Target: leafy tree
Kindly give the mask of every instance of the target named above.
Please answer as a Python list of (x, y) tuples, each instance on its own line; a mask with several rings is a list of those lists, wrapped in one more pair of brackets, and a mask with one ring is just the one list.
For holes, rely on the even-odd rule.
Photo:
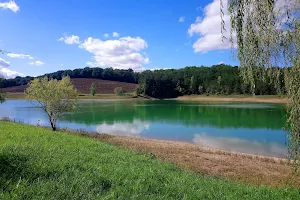
[(198, 93), (201, 94), (205, 93), (204, 92), (204, 89), (202, 85), (199, 85), (198, 89)]
[[(2, 104), (5, 100), (5, 95), (0, 88), (0, 104), (1, 102)], [(0, 87), (1, 89), (3, 85), (3, 83), (2, 79), (3, 80), (0, 76)]]
[(126, 91), (121, 87), (117, 87), (114, 89), (114, 93), (119, 96), (120, 96), (124, 95)]
[(56, 123), (59, 118), (66, 112), (73, 111), (76, 107), (77, 100), (78, 96), (77, 90), (73, 86), (71, 82), (69, 77), (63, 77), (60, 81), (53, 79), (49, 79), (46, 77), (42, 78), (37, 78), (32, 81), (29, 86), (25, 92), (27, 100), (37, 100), (32, 102), (37, 106), (41, 108), (47, 113), (52, 130), (55, 131), (56, 129)]
[(96, 83), (92, 83), (90, 88), (90, 92), (92, 95), (93, 97), (96, 93), (97, 86)]
[(3, 103), (5, 100), (5, 94), (1, 92), (0, 93), (0, 103)]
[(194, 94), (197, 90), (197, 84), (195, 79), (193, 75), (190, 80), (190, 89), (192, 94)]
[[(289, 129), (288, 140), (288, 156), (296, 166), (299, 162), (300, 158), (300, 80), (300, 0), (281, 1), (286, 5), (282, 6), (279, 1), (269, 0), (253, 0), (249, 1), (241, 0), (228, 0), (228, 10), (230, 14), (230, 35), (229, 39), (233, 47), (236, 35), (238, 53), (237, 55), (240, 62), (240, 72), (245, 82), (250, 83), (250, 90), (254, 95), (257, 90), (257, 79), (262, 82), (265, 82), (265, 76), (256, 72), (262, 67), (272, 69), (267, 71), (272, 75), (269, 77), (277, 92), (281, 90), (282, 85), (280, 79), (281, 75), (273, 68), (279, 66), (289, 68), (286, 72), (285, 85), (290, 102), (288, 112), (288, 117), (287, 124)], [(225, 26), (224, 14), (226, 11), (224, 7), (224, 0), (221, 0), (222, 32), (226, 31)]]

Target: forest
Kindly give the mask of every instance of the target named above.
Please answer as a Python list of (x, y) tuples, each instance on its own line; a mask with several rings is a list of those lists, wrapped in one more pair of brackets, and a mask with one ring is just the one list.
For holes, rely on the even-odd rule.
[[(92, 68), (86, 67), (81, 69), (69, 70), (63, 70), (47, 74), (38, 77), (46, 77), (61, 80), (63, 76), (68, 76), (71, 78), (93, 78), (132, 83), (138, 83), (139, 85), (135, 92), (139, 95), (145, 95), (157, 98), (165, 98), (176, 97), (181, 95), (202, 94), (220, 94), (224, 95), (235, 94), (254, 94), (249, 85), (244, 81), (239, 72), (239, 67), (222, 64), (220, 65), (214, 65), (210, 67), (204, 66), (197, 67), (195, 66), (190, 66), (179, 69), (155, 70), (148, 70), (141, 72), (135, 72), (131, 69), (126, 70), (109, 68)], [(285, 86), (285, 74), (287, 69), (279, 68), (273, 68), (269, 69), (257, 67), (254, 71), (254, 82), (255, 84), (254, 93), (258, 95), (272, 95), (277, 94), (281, 95), (286, 93)], [(0, 79), (0, 88), (2, 88), (29, 84), (28, 83), (35, 78), (27, 76), (28, 77), (17, 77), (13, 79)], [(264, 77), (262, 78), (255, 78), (256, 77)]]

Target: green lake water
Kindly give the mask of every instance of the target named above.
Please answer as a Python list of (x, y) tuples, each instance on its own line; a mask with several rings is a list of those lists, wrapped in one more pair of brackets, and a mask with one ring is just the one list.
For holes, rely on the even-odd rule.
[[(133, 136), (158, 139), (180, 141), (195, 143), (200, 145), (232, 151), (261, 155), (279, 157), (286, 157), (285, 142), (286, 144), (286, 133), (283, 129), (286, 118), (286, 111), (284, 105), (272, 104), (238, 103), (210, 103), (163, 100), (161, 101), (81, 101), (76, 112), (72, 113), (67, 113), (64, 118), (59, 120), (59, 128), (80, 129), (100, 133), (105, 133), (114, 135)], [(0, 105), (0, 117), (9, 117), (26, 123), (48, 125), (47, 116), (40, 108), (35, 108), (32, 103), (24, 100), (9, 100)]]

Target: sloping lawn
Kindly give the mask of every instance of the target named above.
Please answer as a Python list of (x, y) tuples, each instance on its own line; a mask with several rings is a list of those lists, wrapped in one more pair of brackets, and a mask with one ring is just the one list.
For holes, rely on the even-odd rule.
[(28, 125), (0, 121), (0, 199), (169, 199), (268, 199), (300, 199), (299, 189), (291, 189), (262, 188), (234, 183), (216, 178), (203, 176), (182, 170), (170, 164), (161, 162), (156, 159), (98, 141), (61, 132), (53, 132), (47, 129)]

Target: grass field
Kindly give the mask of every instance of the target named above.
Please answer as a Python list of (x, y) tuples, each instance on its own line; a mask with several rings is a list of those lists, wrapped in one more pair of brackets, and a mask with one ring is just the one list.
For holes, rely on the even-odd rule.
[(180, 169), (171, 164), (162, 162), (154, 158), (88, 138), (74, 135), (69, 135), (63, 132), (52, 132), (48, 129), (33, 126), (0, 121), (0, 199), (300, 199), (300, 194), (298, 189), (282, 189), (253, 186), (235, 183), (217, 178), (200, 175)]

